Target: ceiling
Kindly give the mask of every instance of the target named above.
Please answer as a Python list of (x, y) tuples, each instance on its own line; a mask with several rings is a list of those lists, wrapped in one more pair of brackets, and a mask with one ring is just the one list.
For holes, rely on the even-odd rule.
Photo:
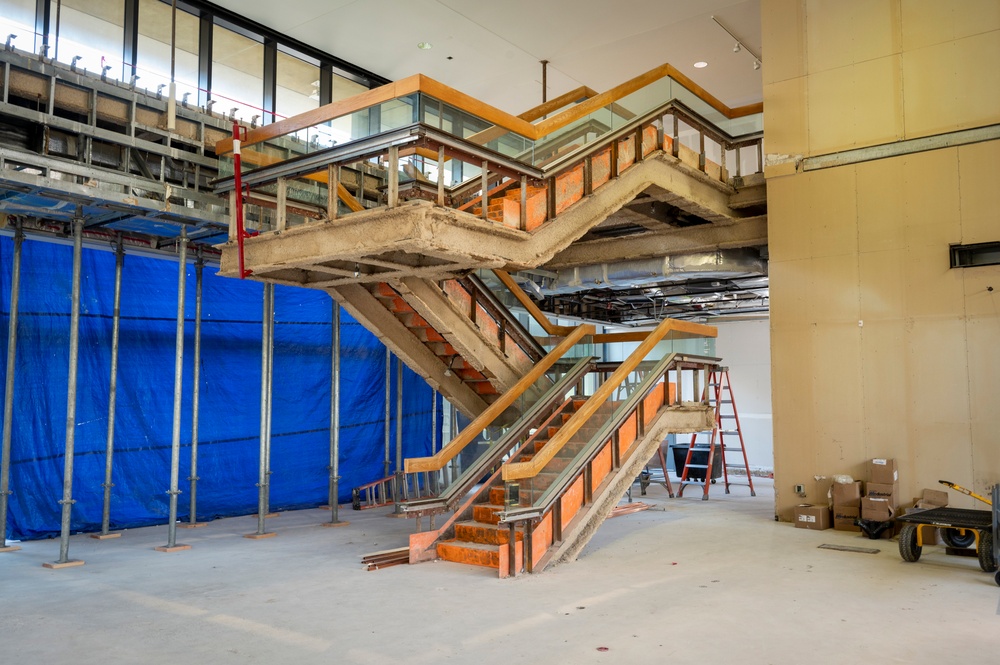
[[(541, 60), (549, 60), (547, 75), (549, 99), (582, 85), (601, 92), (668, 61), (730, 107), (763, 101), (760, 71), (753, 68), (754, 57), (744, 49), (734, 53), (735, 40), (712, 19), (713, 15), (755, 53), (761, 54), (760, 0), (560, 0), (556, 1), (512, 0), (493, 4), (478, 0), (286, 0), (276, 12), (273, 0), (215, 0), (216, 4), (394, 81), (419, 72), (513, 114), (520, 113), (541, 102)], [(417, 48), (419, 41), (433, 45), (428, 51)], [(704, 69), (692, 67), (697, 60), (709, 63)]]

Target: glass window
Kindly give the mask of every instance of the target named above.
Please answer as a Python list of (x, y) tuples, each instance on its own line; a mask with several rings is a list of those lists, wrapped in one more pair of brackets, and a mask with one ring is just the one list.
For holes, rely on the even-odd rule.
[(215, 110), (228, 116), (231, 109), (235, 109), (236, 117), (249, 122), (254, 115), (263, 116), (263, 71), (264, 53), (263, 40), (259, 38), (250, 38), (220, 25), (215, 24), (213, 34), (212, 98), (216, 100)]
[[(139, 0), (137, 72), (140, 78), (137, 84), (141, 87), (154, 91), (161, 85), (167, 86), (170, 81), (171, 55), (171, 5), (157, 0)], [(183, 99), (184, 93), (190, 93), (191, 103), (198, 103), (198, 80), (199, 18), (178, 8), (177, 17), (175, 67), (175, 80), (177, 84), (177, 97)]]
[(17, 35), (11, 43), (15, 47), (26, 51), (37, 52), (37, 46), (34, 37), (35, 11), (35, 0), (4, 0), (3, 10), (0, 14), (0, 39), (7, 40), (9, 35)]
[[(55, 51), (50, 51), (50, 55), (63, 62), (70, 62), (79, 55), (78, 67), (100, 73), (103, 66), (111, 66), (109, 77), (122, 76), (123, 68), (121, 61), (124, 41), (124, 3), (120, 0), (63, 0), (59, 13), (58, 44)], [(54, 0), (51, 4), (51, 32), (49, 43), (55, 45), (57, 4)]]
[(279, 117), (290, 117), (319, 107), (320, 69), (318, 65), (307, 61), (306, 56), (280, 50), (277, 54), (277, 65), (275, 111)]

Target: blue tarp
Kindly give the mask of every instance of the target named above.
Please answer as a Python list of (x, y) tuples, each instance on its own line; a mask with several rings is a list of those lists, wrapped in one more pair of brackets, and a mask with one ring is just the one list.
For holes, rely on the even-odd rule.
[[(9, 539), (48, 538), (59, 533), (65, 447), (72, 247), (27, 239), (23, 246), (11, 459)], [(124, 263), (111, 512), (112, 529), (165, 523), (168, 515), (178, 275), (176, 262), (128, 254)], [(215, 269), (204, 268), (198, 471), (198, 518), (256, 513), (260, 431), (262, 284), (216, 276)], [(277, 286), (276, 290), (270, 506), (277, 511), (327, 503), (330, 435), (331, 337), (332, 299), (318, 291)], [(107, 431), (115, 258), (113, 252), (83, 249), (80, 334), (71, 531), (100, 530)], [(383, 476), (385, 347), (344, 311), (341, 317), (341, 361), (340, 502), (349, 501), (351, 488)], [(188, 518), (191, 441), (195, 268), (188, 263), (181, 442), (179, 518)], [(404, 372), (403, 430), (404, 456), (426, 455), (431, 450), (431, 391), (423, 380), (407, 368)], [(0, 238), (0, 368), (5, 374), (13, 243), (11, 237)], [(393, 359), (391, 451), (394, 461), (396, 363)]]

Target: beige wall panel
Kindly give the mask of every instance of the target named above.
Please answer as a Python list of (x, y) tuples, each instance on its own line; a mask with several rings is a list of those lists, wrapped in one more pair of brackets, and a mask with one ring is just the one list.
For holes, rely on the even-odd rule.
[[(773, 325), (805, 324), (804, 313), (808, 311), (811, 301), (815, 298), (811, 278), (812, 261), (808, 259), (794, 261), (786, 261), (776, 262), (772, 260), (769, 264), (770, 298), (770, 318)], [(777, 289), (772, 285), (778, 283)]]
[(809, 257), (811, 249), (810, 244), (809, 211), (800, 192), (800, 184), (801, 176), (787, 176), (768, 180), (768, 221), (769, 253), (772, 262), (800, 259)]
[(761, 0), (761, 22), (762, 42), (768, 44), (768, 56), (762, 64), (762, 80), (765, 85), (804, 76), (806, 72), (805, 39), (805, 12), (802, 0)]
[(855, 147), (854, 137), (855, 133), (854, 120), (855, 99), (852, 93), (853, 83), (853, 67), (849, 65), (833, 69), (829, 69), (810, 75), (807, 80), (809, 144), (809, 155), (818, 155), (831, 153)]
[(906, 228), (906, 245), (909, 249), (924, 246), (940, 247), (960, 241), (961, 231), (957, 148), (918, 153), (904, 158), (903, 175), (903, 209)]
[(903, 247), (905, 243), (903, 173), (904, 160), (900, 159), (885, 159), (867, 162), (856, 165), (858, 230), (859, 251), (864, 252), (886, 250)]
[(839, 472), (845, 463), (850, 464), (865, 457), (863, 426), (861, 367), (861, 336), (856, 324), (819, 324), (813, 328), (813, 419), (815, 430), (813, 441), (816, 446), (817, 473), (824, 475)]
[(966, 243), (986, 242), (1000, 240), (1000, 214), (998, 214), (998, 194), (997, 179), (1000, 172), (1000, 140), (959, 147), (958, 151), (961, 217), (961, 242)]
[(965, 321), (957, 318), (926, 318), (908, 321), (906, 336), (907, 359), (900, 378), (908, 386), (911, 403), (911, 423), (918, 426), (944, 422), (955, 424), (964, 423), (967, 429), (970, 414), (969, 377), (965, 340)]
[[(905, 306), (908, 317), (951, 317), (956, 319), (964, 315), (964, 289), (961, 271), (949, 268), (948, 246), (938, 247), (920, 247), (906, 251), (904, 260), (905, 288)], [(948, 343), (956, 344), (961, 337)]]
[(995, 0), (963, 0), (959, 2), (952, 2), (946, 3), (953, 8), (954, 36), (958, 38), (980, 34), (986, 32), (1000, 30), (1000, 3)]
[(864, 458), (876, 456), (875, 448), (882, 446), (885, 440), (899, 440), (904, 437), (909, 416), (909, 401), (905, 383), (901, 378), (901, 369), (906, 363), (905, 334), (905, 324), (902, 320), (865, 322), (862, 332), (862, 349), (863, 401), (866, 449)]
[(852, 89), (844, 92), (854, 99), (855, 105), (854, 113), (855, 145), (859, 147), (887, 143), (902, 139), (904, 135), (903, 115), (902, 62), (900, 54), (865, 61), (854, 65), (854, 83)]
[(852, 166), (821, 170), (804, 174), (798, 178), (801, 189), (798, 196), (808, 210), (807, 224), (810, 230), (810, 255), (816, 257), (853, 253), (857, 252), (856, 199), (856, 185), (855, 170)]
[(791, 79), (764, 85), (764, 133), (767, 137), (766, 146), (769, 155), (804, 155), (808, 150), (808, 116), (806, 100), (806, 78)]
[(965, 0), (945, 2), (938, 0), (901, 0), (901, 15), (902, 43), (904, 50), (913, 50), (927, 46), (1000, 29), (1000, 3), (995, 0)]
[(812, 260), (812, 268), (810, 277), (811, 291), (808, 309), (803, 312), (810, 322), (826, 322), (847, 323), (857, 328), (860, 317), (860, 298), (858, 282), (858, 254), (846, 254), (837, 256), (819, 257)]
[(957, 115), (957, 124), (962, 128), (976, 127), (1000, 122), (1000, 29), (991, 32), (971, 36), (956, 42), (956, 56), (958, 64), (955, 83), (959, 92), (960, 106), (956, 109), (952, 109), (952, 113)]
[(906, 314), (906, 285), (904, 268), (906, 254), (904, 249), (873, 252), (864, 252), (859, 255), (860, 287), (860, 312), (859, 317), (864, 323), (866, 333), (869, 325), (879, 322), (902, 320)]
[[(942, 490), (947, 489), (936, 482), (941, 478), (967, 487), (973, 476), (972, 448), (970, 440), (970, 428), (968, 423), (934, 422), (911, 426), (907, 434), (913, 443), (912, 451), (899, 465), (901, 496), (910, 499), (925, 487)], [(970, 508), (974, 506), (959, 499), (964, 495), (951, 491), (949, 504)]]
[[(973, 484), (975, 491), (988, 497), (993, 485), (1000, 483), (1000, 445), (997, 438), (1000, 431), (1000, 417), (973, 421), (971, 429), (973, 442), (972, 449)], [(985, 507), (982, 503), (977, 502), (974, 508), (981, 509)], [(967, 487), (962, 481), (947, 479)]]
[[(1000, 265), (995, 265), (952, 270), (959, 276), (963, 284), (964, 298), (964, 312), (968, 318), (981, 317), (994, 320), (995, 330), (995, 342), (1000, 341)], [(1000, 378), (1000, 366), (996, 366), (998, 378)], [(970, 351), (973, 345), (970, 338)], [(1000, 234), (993, 237), (1000, 239)], [(996, 348), (1000, 348), (999, 342)], [(996, 393), (1000, 396), (1000, 390)]]
[[(969, 383), (970, 413), (973, 420), (980, 421), (1000, 419), (1000, 409), (998, 409), (998, 396), (1000, 396), (1000, 317), (995, 314), (989, 316), (980, 316), (970, 317), (967, 322), (967, 359), (969, 370)], [(996, 448), (1000, 450), (1000, 428), (991, 434), (990, 440)], [(1000, 464), (995, 469), (1000, 474)]]
[(889, 1), (855, 0), (806, 0), (807, 53), (809, 72), (813, 73), (873, 59), (900, 52), (900, 39), (897, 3)]

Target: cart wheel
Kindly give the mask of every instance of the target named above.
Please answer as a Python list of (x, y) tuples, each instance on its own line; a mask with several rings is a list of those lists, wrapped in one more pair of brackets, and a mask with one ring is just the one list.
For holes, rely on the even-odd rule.
[(922, 547), (917, 544), (917, 525), (913, 524), (906, 524), (902, 529), (898, 539), (898, 543), (900, 555), (903, 560), (909, 562), (915, 562), (919, 560), (922, 552)]
[(984, 530), (980, 532), (978, 555), (980, 566), (982, 570), (988, 573), (995, 572), (998, 568), (993, 549), (993, 534), (989, 531)]
[(958, 528), (948, 528), (941, 531), (942, 540), (948, 547), (957, 548), (972, 548), (975, 544), (975, 535), (973, 531), (967, 529), (963, 536)]

